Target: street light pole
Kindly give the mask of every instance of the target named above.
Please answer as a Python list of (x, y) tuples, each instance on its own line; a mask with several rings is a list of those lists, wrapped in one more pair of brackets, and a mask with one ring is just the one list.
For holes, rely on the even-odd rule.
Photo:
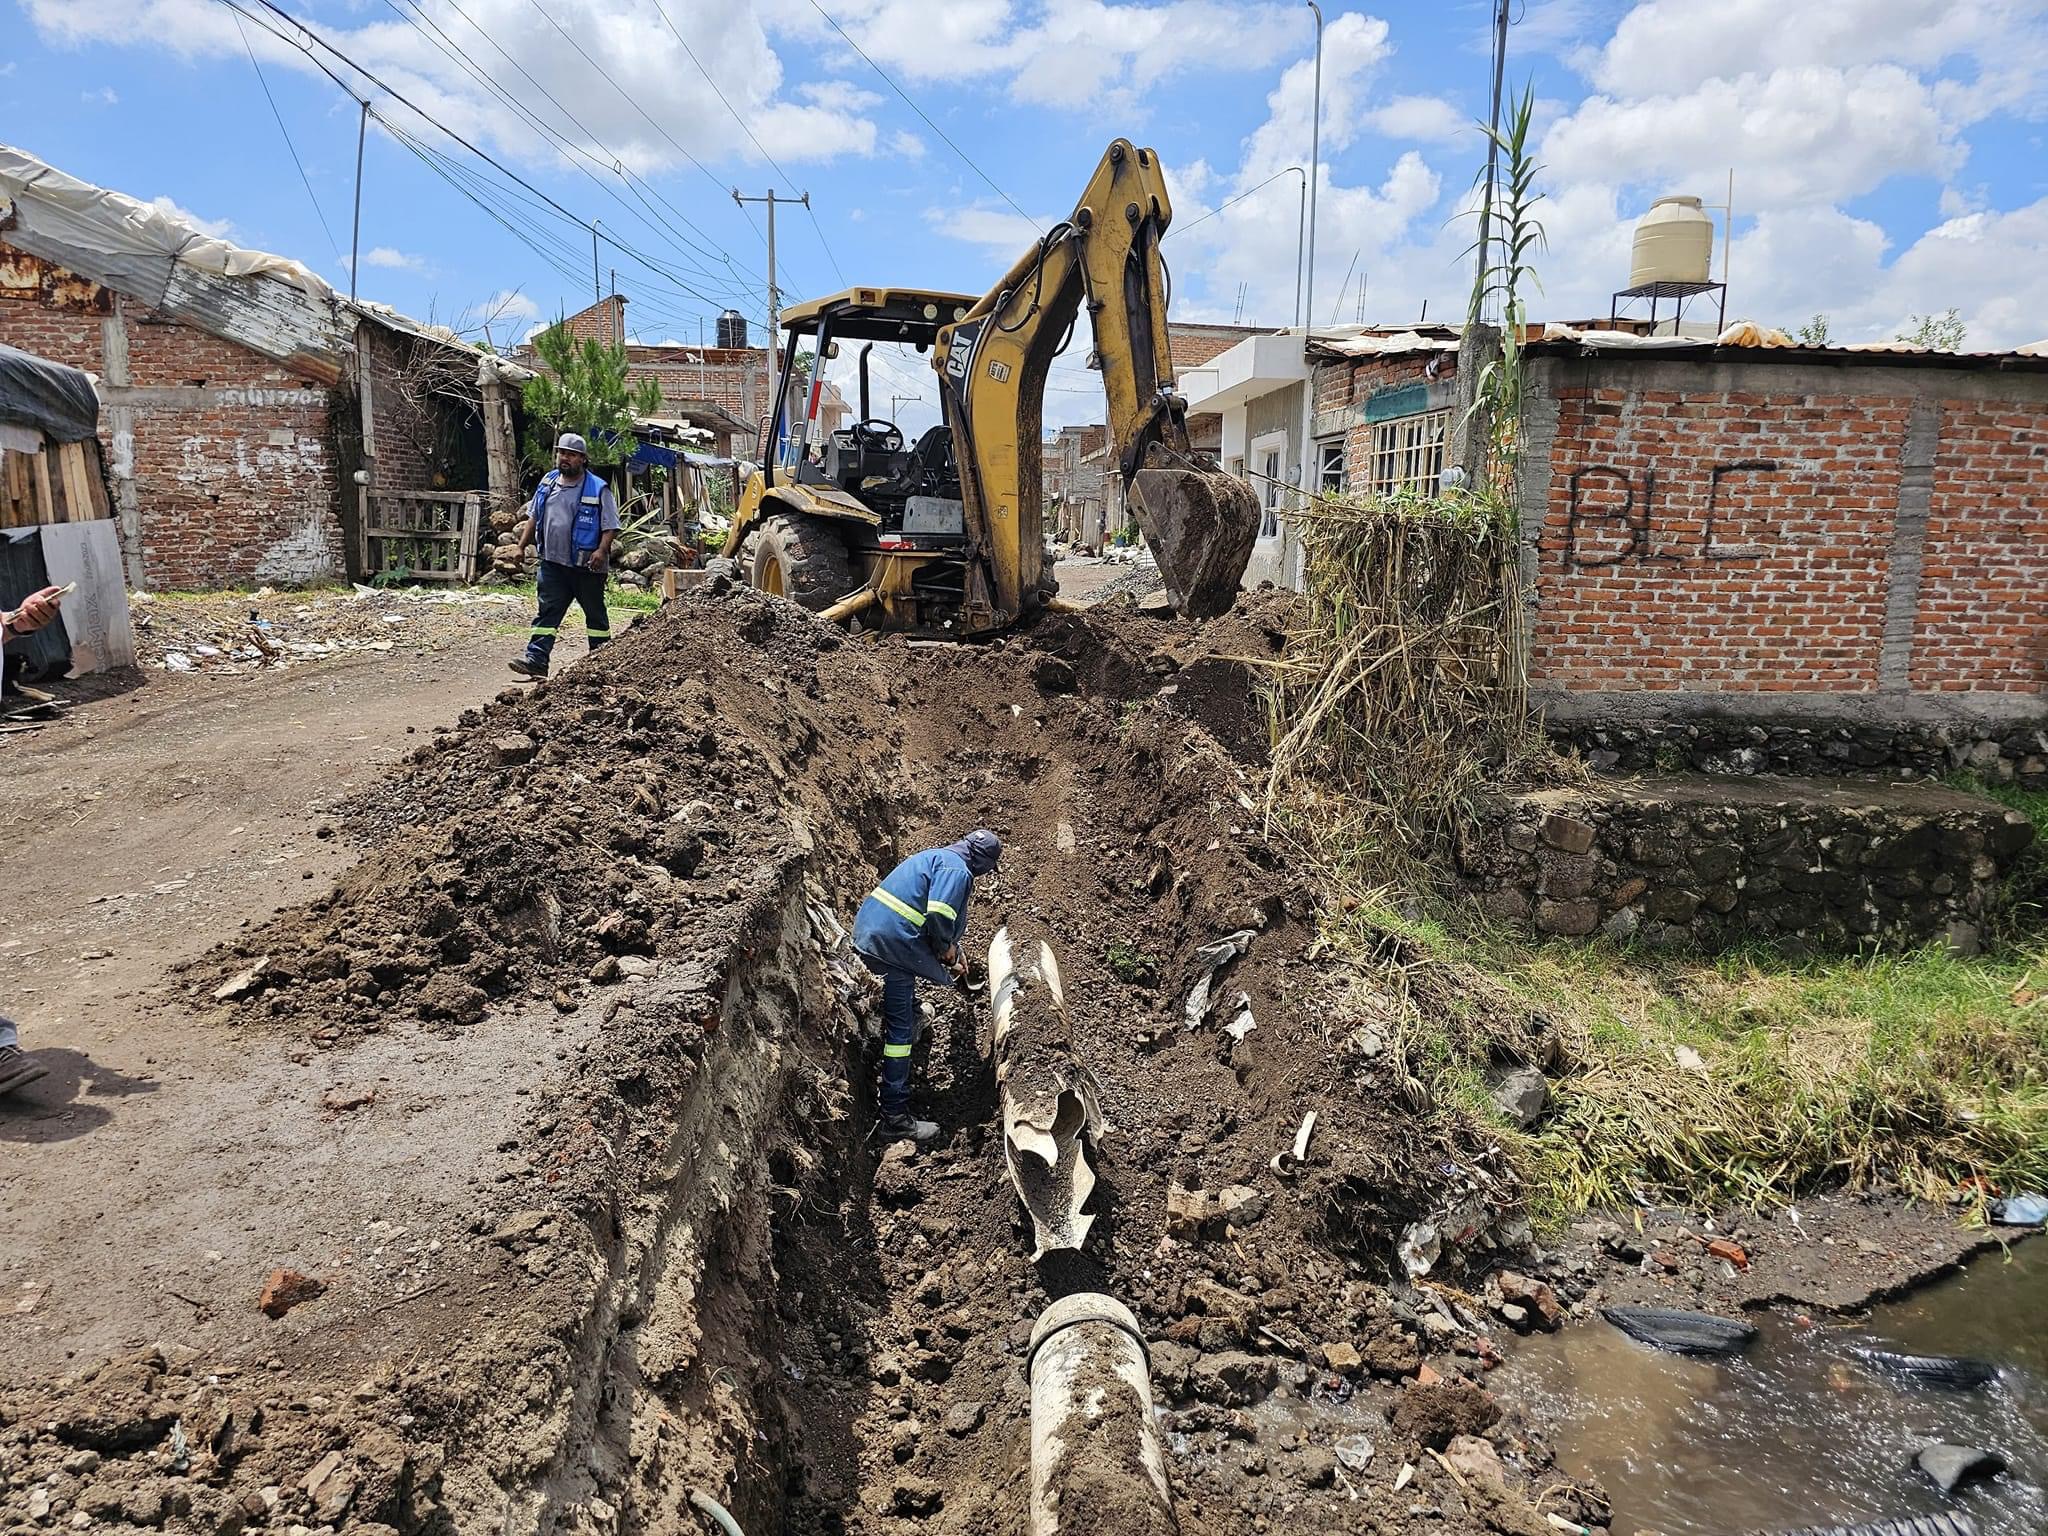
[(1295, 302), (1294, 325), (1299, 328), (1302, 318), (1304, 237), (1306, 226), (1306, 212), (1308, 188), (1308, 176), (1303, 168), (1296, 166), (1288, 168), (1301, 178), (1298, 214), (1297, 249), (1297, 282)]
[(1308, 210), (1307, 215), (1307, 249), (1305, 271), (1305, 300), (1303, 313), (1313, 319), (1313, 265), (1315, 253), (1317, 196), (1319, 179), (1320, 84), (1322, 59), (1324, 19), (1320, 6), (1315, 0), (1304, 0), (1315, 15), (1316, 35), (1316, 48), (1312, 113), (1312, 151), (1307, 183)]
[[(1305, 365), (1313, 317), (1313, 267), (1315, 256), (1317, 199), (1319, 180), (1320, 97), (1324, 20), (1318, 0), (1304, 0), (1315, 16), (1316, 46), (1312, 108), (1312, 134), (1311, 163), (1307, 179), (1306, 252), (1302, 268), (1303, 306), (1297, 323), (1303, 325), (1301, 334)], [(1305, 508), (1312, 481), (1310, 463), (1315, 450), (1312, 437), (1316, 391), (1312, 364), (1308, 367), (1308, 375), (1304, 380), (1296, 484), (1301, 496), (1300, 505)], [(1294, 585), (1293, 537), (1283, 529), (1282, 542), (1282, 576), (1288, 585)]]

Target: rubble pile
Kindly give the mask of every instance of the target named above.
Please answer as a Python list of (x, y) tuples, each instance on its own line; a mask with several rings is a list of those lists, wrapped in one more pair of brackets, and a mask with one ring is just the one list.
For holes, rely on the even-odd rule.
[(139, 666), (175, 673), (229, 673), (280, 670), (311, 662), (364, 653), (426, 654), (453, 638), (486, 634), (524, 618), (523, 597), (462, 589), (378, 588), (358, 585), (347, 591), (280, 591), (267, 587), (248, 593), (160, 596), (138, 592), (130, 595)]
[[(1026, 1371), (1033, 1321), (1059, 1296), (1098, 1290), (1129, 1306), (1145, 1332), (1180, 1527), (1188, 1536), (1346, 1529), (1368, 1507), (1381, 1531), (1531, 1533), (1600, 1513), (1485, 1391), (1499, 1330), (1553, 1326), (1585, 1291), (1584, 1266), (1526, 1255), (1491, 1287), (1480, 1279), (1516, 1230), (1513, 1179), (1481, 1132), (1407, 1107), (1392, 1053), (1348, 1049), (1360, 979), (1320, 954), (1315, 889), (1260, 829), (1255, 661), (1280, 649), (1286, 617), (1276, 600), (1194, 626), (1137, 611), (1046, 615), (1026, 632), (973, 648), (843, 634), (784, 602), (713, 580), (550, 681), (467, 714), (337, 819), (365, 854), (331, 893), (243, 934), (178, 977), (183, 995), (233, 1029), (343, 1061), (375, 1036), (421, 1031), (463, 1042), (510, 1023), (540, 1046), (516, 1154), (393, 1293), (352, 1274), (251, 1277), (249, 1343), (183, 1368), (150, 1364), (150, 1401), (93, 1474), (173, 1529), (698, 1531), (706, 1497), (750, 1530), (895, 1536), (993, 1536), (1018, 1530), (1026, 1494)], [(1006, 1172), (988, 992), (927, 993), (919, 1108), (944, 1128), (925, 1150), (873, 1140), (872, 986), (846, 949), (845, 926), (879, 869), (978, 824), (1003, 834), (1004, 866), (974, 893), (966, 950), (984, 956), (1000, 926), (1041, 936), (1056, 956), (1068, 1047), (1094, 1101), (1088, 1160), (1096, 1178), (1080, 1248), (1033, 1256), (1032, 1224)], [(83, 1509), (88, 1478), (64, 1469), (98, 1385), (78, 1378), (0, 1394), (1, 1508), (35, 1489), (56, 1524)], [(1403, 1232), (1434, 1224), (1438, 1251), (1413, 1279), (1394, 1256)], [(222, 1431), (229, 1385), (250, 1396)]]

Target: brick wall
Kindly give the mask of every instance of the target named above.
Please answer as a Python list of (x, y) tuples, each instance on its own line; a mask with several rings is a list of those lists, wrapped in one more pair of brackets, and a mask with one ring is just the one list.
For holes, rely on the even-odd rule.
[[(1532, 588), (1530, 681), (1573, 720), (1661, 719), (1736, 708), (1755, 720), (1831, 710), (1843, 721), (1931, 723), (1960, 709), (1989, 722), (2048, 721), (2048, 374), (1969, 368), (1639, 356), (1589, 359), (1539, 347), (1528, 354), (1526, 440), (1520, 504), (1525, 576)], [(1324, 364), (1315, 376), (1319, 436), (1344, 423), (1349, 486), (1369, 481), (1373, 431), (1365, 413), (1374, 396), (1427, 381), (1425, 356)], [(1453, 376), (1440, 367), (1429, 404)]]
[(1891, 697), (1905, 719), (1931, 694), (2007, 716), (2048, 699), (2048, 376), (1859, 364), (1585, 360), (1532, 357), (1530, 456), (1543, 462), (1524, 476), (1525, 570), (1536, 583), (1530, 678), (1551, 694), (1745, 696), (1761, 708)]
[(1169, 323), (1169, 352), (1173, 367), (1178, 370), (1202, 366), (1250, 336), (1270, 334), (1270, 327), (1178, 322)]
[[(1319, 365), (1313, 378), (1316, 391), (1315, 424), (1319, 441), (1335, 435), (1331, 429), (1341, 419), (1345, 446), (1345, 489), (1361, 492), (1370, 486), (1374, 429), (1365, 416), (1369, 401), (1387, 391), (1435, 382), (1436, 396), (1447, 397), (1453, 385), (1456, 364), (1451, 354), (1439, 353), (1436, 380), (1429, 379), (1429, 354), (1404, 355)], [(1438, 408), (1433, 398), (1429, 408)]]
[[(146, 587), (179, 588), (312, 580), (339, 575), (342, 568), (330, 388), (268, 358), (128, 302), (116, 307), (113, 294), (54, 266), (0, 245), (0, 341), (91, 371), (101, 379), (103, 449), (112, 474), (124, 551)], [(102, 323), (117, 326), (126, 344), (127, 385), (113, 382)]]
[(1752, 393), (1570, 388), (1558, 391), (1558, 426), (1538, 560), (1539, 618), (1532, 654), (1532, 678), (1569, 690), (1859, 691), (1876, 689), (1886, 616), (1886, 569), (1900, 485), (1899, 451), (1911, 403), (1894, 397), (1790, 397)]
[[(458, 389), (474, 390), (474, 358), (468, 354), (452, 352), (407, 334), (374, 325), (364, 327), (371, 370), (371, 401), (377, 453), (376, 489), (387, 492), (479, 491), (488, 485), (480, 405), (457, 394)], [(346, 408), (359, 411), (360, 405), (351, 395)]]
[(2027, 692), (2048, 691), (2048, 501), (2048, 404), (2039, 401), (1989, 404), (1950, 402), (1943, 407), (1922, 570), (1911, 683), (1917, 690), (1946, 691), (1964, 687)]
[(573, 337), (580, 341), (593, 339), (616, 346), (626, 340), (625, 315), (626, 298), (618, 295), (609, 295), (600, 301), (566, 317), (563, 322)]

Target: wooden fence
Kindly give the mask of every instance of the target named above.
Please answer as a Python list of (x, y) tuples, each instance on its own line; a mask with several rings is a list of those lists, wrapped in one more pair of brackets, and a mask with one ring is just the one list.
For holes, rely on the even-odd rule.
[(361, 504), (359, 547), (360, 563), (366, 580), (388, 572), (404, 572), (411, 580), (471, 583), (478, 575), (478, 552), (487, 499), (485, 491), (376, 493), (364, 492)]
[(41, 452), (0, 451), (0, 528), (20, 528), (52, 523), (70, 523), (108, 518), (111, 514), (98, 440), (88, 439), (60, 445), (45, 445)]

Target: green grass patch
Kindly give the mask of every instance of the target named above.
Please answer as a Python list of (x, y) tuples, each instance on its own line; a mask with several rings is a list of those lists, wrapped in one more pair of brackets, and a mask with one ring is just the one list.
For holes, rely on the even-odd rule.
[[(1491, 1126), (1526, 1176), (1532, 1217), (1551, 1228), (1586, 1209), (1625, 1206), (1636, 1193), (1664, 1202), (1782, 1204), (1820, 1187), (1881, 1186), (1941, 1199), (1975, 1176), (2006, 1190), (2048, 1188), (2048, 937), (2037, 929), (1982, 957), (1959, 957), (1942, 946), (1889, 954), (1796, 959), (1763, 947), (1705, 957), (1592, 941), (1537, 941), (1489, 924), (1467, 909), (1409, 902), (1364, 878), (1373, 860), (1342, 851), (1327, 867), (1341, 898), (1323, 925), (1332, 949), (1355, 959), (1375, 1013), (1395, 1015), (1397, 1060), (1436, 1104), (1463, 1109)], [(1511, 1128), (1489, 1104), (1486, 1074), (1513, 1060), (1549, 1061), (1553, 1108), (1531, 1133)]]
[[(609, 608), (632, 612), (651, 612), (661, 607), (662, 599), (658, 591), (623, 587), (608, 581), (605, 590), (605, 600)], [(529, 580), (521, 582), (494, 582), (481, 589), (497, 593), (509, 593), (521, 596), (528, 604), (537, 606), (536, 582)], [(572, 603), (572, 612), (578, 611)]]
[(1105, 962), (1113, 973), (1126, 984), (1152, 986), (1158, 984), (1159, 970), (1157, 960), (1151, 955), (1122, 940), (1115, 940), (1108, 945), (1105, 952)]

